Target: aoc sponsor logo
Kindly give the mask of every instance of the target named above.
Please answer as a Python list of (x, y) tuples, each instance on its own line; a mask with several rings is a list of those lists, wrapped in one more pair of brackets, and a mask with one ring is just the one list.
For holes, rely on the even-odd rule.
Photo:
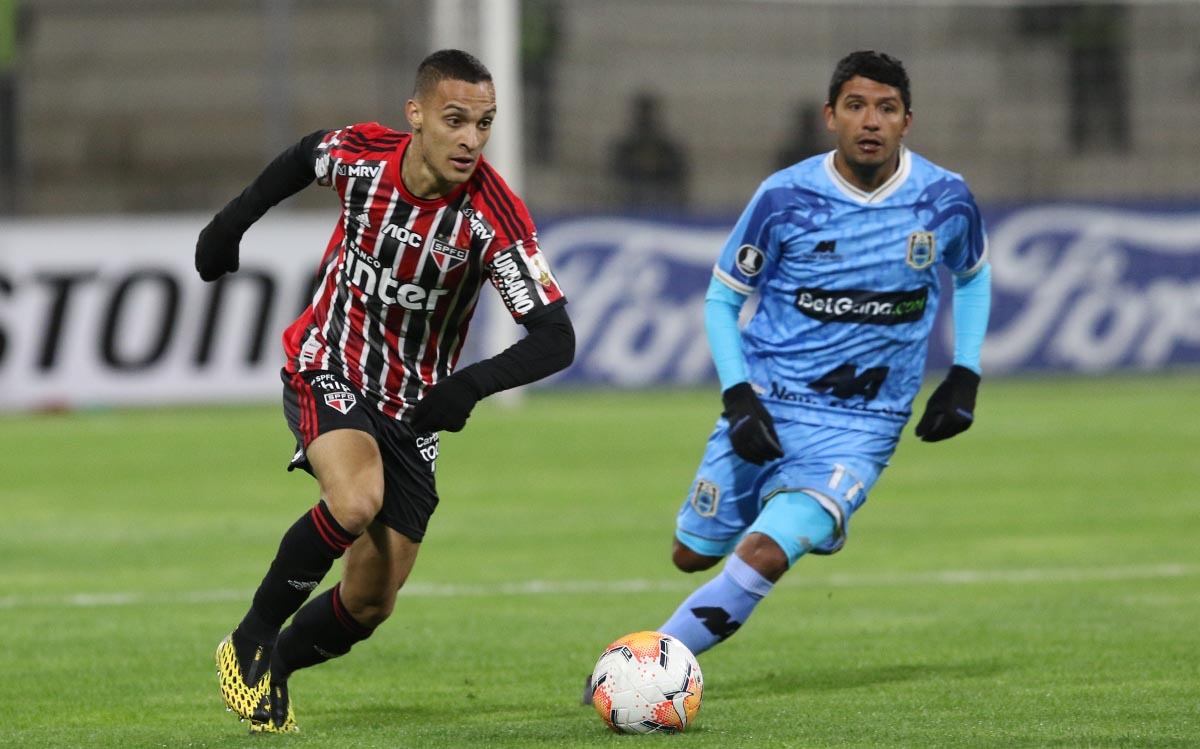
[(409, 247), (416, 248), (421, 247), (424, 242), (424, 236), (419, 233), (405, 227), (389, 223), (383, 228), (382, 233), (386, 236), (391, 237), (401, 244)]
[(926, 310), (928, 289), (924, 288), (899, 292), (880, 292), (865, 290), (830, 290), (811, 288), (801, 288), (796, 291), (796, 307), (803, 315), (825, 322), (859, 323), (881, 325), (893, 325), (913, 322), (922, 318)]

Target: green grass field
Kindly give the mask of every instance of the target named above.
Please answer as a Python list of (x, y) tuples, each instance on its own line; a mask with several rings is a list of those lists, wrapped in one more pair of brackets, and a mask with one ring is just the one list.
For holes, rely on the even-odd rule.
[(907, 435), (838, 556), (802, 560), (736, 637), (701, 657), (707, 688), (697, 722), (682, 737), (619, 737), (607, 732), (594, 712), (577, 704), (581, 683), (603, 646), (622, 633), (658, 626), (701, 578), (678, 574), (668, 563), (674, 514), (688, 487), (719, 403), (716, 392), (533, 392), (516, 408), (485, 402), (462, 434), (444, 436), (439, 471), (442, 503), (394, 618), (349, 656), (295, 676), (291, 683), (301, 735), (252, 738), (220, 704), (212, 655), (216, 642), (239, 620), (284, 528), (317, 499), (311, 478), (284, 472), (291, 439), (277, 406), (0, 417), (2, 523), (0, 529), (0, 746), (6, 747), (358, 747), (622, 747), (646, 744), (697, 747), (1199, 747), (1200, 723), (1200, 380), (1194, 372), (1160, 376), (986, 381), (974, 430), (950, 442), (927, 446)]

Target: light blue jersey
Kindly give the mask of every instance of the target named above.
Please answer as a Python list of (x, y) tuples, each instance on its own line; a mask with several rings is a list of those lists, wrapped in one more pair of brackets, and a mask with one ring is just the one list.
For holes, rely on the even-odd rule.
[(895, 435), (910, 417), (912, 401), (920, 387), (939, 296), (938, 262), (959, 276), (974, 272), (985, 263), (986, 240), (981, 215), (963, 179), (902, 147), (898, 171), (886, 184), (868, 194), (851, 185), (835, 171), (832, 153), (814, 157), (778, 172), (764, 181), (738, 221), (715, 266), (714, 277), (739, 294), (759, 294), (757, 309), (741, 334), (748, 375), (769, 410), (788, 420)]

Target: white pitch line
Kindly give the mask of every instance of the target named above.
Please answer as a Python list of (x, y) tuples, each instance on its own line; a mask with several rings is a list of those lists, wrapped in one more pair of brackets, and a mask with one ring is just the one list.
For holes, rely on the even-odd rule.
[[(785, 587), (814, 589), (833, 588), (892, 587), (927, 585), (1000, 585), (1042, 583), (1052, 584), (1192, 577), (1200, 574), (1200, 565), (1168, 564), (1112, 567), (992, 570), (955, 570), (870, 574), (834, 574), (816, 577), (795, 574), (784, 580)], [(475, 598), (493, 596), (523, 596), (597, 594), (675, 593), (691, 591), (704, 578), (680, 577), (673, 580), (625, 580), (611, 581), (567, 580), (536, 580), (490, 584), (443, 584), (415, 582), (405, 586), (400, 595), (407, 597)], [(252, 590), (217, 589), (187, 592), (171, 595), (129, 592), (0, 597), (0, 610), (39, 608), (93, 608), (144, 605), (219, 603), (233, 601), (249, 601)]]

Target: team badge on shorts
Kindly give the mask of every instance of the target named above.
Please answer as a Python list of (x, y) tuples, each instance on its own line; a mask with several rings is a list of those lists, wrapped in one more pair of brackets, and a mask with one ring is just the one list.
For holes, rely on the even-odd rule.
[(936, 257), (935, 244), (935, 236), (933, 232), (925, 231), (918, 231), (910, 234), (908, 241), (906, 264), (915, 269), (924, 269), (933, 263)]
[(720, 490), (716, 484), (706, 479), (698, 479), (695, 489), (691, 498), (691, 504), (698, 515), (702, 517), (714, 517), (718, 510)]
[(325, 404), (344, 414), (348, 413), (356, 404), (356, 398), (354, 394), (349, 392), (339, 391), (324, 394)]

